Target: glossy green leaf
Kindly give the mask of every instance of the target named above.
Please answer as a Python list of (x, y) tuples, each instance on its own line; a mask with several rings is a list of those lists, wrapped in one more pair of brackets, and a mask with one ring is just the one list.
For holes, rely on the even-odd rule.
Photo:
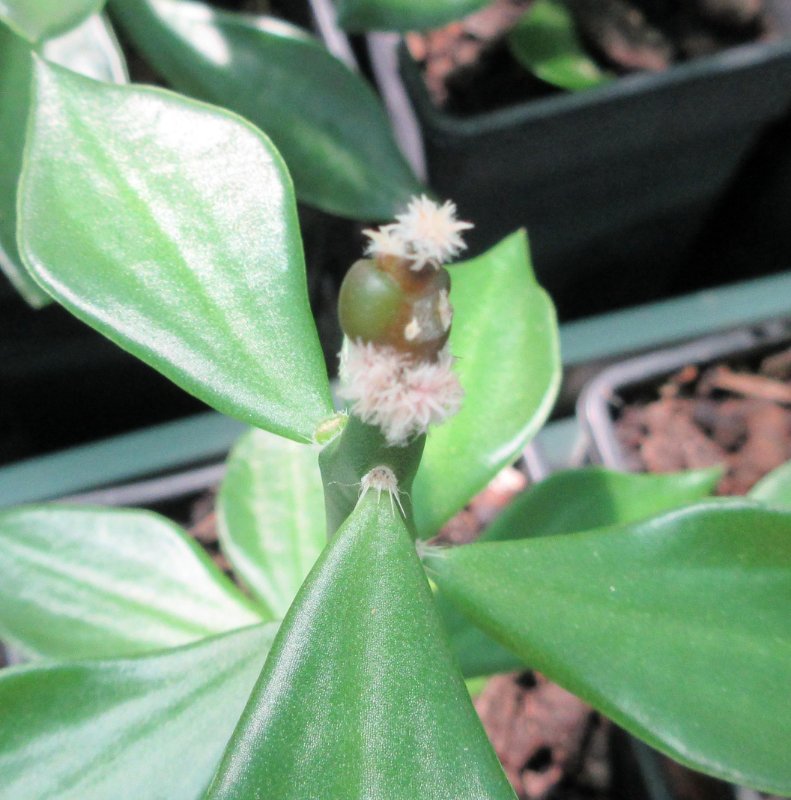
[(457, 800), (515, 798), (480, 724), (445, 639), (428, 585), (404, 521), (386, 499), (369, 491), (324, 551), (289, 611), (207, 796), (213, 800), (261, 798), (343, 800), (362, 798)]
[(791, 509), (791, 460), (771, 472), (755, 484), (749, 493), (750, 497), (777, 507)]
[[(525, 491), (509, 504), (481, 534), (479, 541), (496, 541), (581, 532), (600, 527), (631, 522), (702, 499), (713, 491), (722, 473), (721, 468), (716, 468), (661, 475), (620, 473), (597, 467), (559, 472)], [(436, 599), (446, 625), (451, 643), (465, 677), (474, 677), (525, 668), (524, 661), (484, 633), (449, 602), (442, 593), (438, 591)]]
[(456, 311), (450, 338), (451, 351), (458, 359), (456, 366), (465, 394), (462, 410), (452, 419), (429, 433), (423, 459), (415, 479), (413, 499), (419, 535), (429, 538), (495, 476), (496, 472), (514, 460), (547, 418), (558, 390), (561, 372), (556, 318), (552, 302), (537, 283), (531, 266), (526, 235), (523, 230), (510, 236), (482, 256), (451, 268), (452, 280), (451, 300)]
[(50, 39), (43, 43), (41, 51), (46, 59), (83, 75), (99, 80), (121, 84), (129, 81), (124, 55), (109, 23), (103, 15), (96, 14), (87, 18), (84, 22), (61, 36)]
[(707, 502), (633, 524), (584, 533), (472, 545), (431, 552), (425, 559), (434, 580), (453, 602), (476, 623), (545, 674), (613, 718), (619, 724), (681, 762), (728, 780), (780, 794), (791, 793), (791, 762), (787, 756), (791, 732), (791, 613), (791, 514), (740, 501)]
[(39, 41), (65, 32), (102, 8), (106, 0), (0, 0), (0, 20), (4, 21), (18, 33), (31, 41)]
[[(15, 35), (5, 26), (0, 24), (0, 156), (0, 268), (20, 294), (34, 307), (41, 307), (52, 300), (33, 279), (23, 265), (18, 251), (16, 237), (16, 191), (21, 169), (29, 104), (32, 73), (31, 45)], [(48, 40), (43, 44), (43, 52), (48, 59), (81, 73), (106, 80), (124, 81), (125, 73), (123, 59), (106, 22), (96, 14), (73, 30), (59, 37)]]
[(49, 302), (49, 296), (34, 281), (22, 264), (17, 248), (16, 235), (16, 195), (25, 141), (25, 127), (29, 106), (30, 86), (32, 66), (31, 52), (28, 43), (0, 24), (0, 131), (0, 267), (14, 287), (31, 305), (39, 307)]
[(572, 90), (581, 90), (601, 85), (614, 80), (616, 76), (600, 67), (586, 52), (577, 33), (573, 17), (563, 0), (536, 0), (520, 19), (508, 36), (509, 46), (514, 56), (524, 67), (542, 80), (561, 88)]
[(306, 32), (273, 18), (247, 16), (217, 11), (204, 4), (182, 0), (113, 0), (111, 7), (117, 19), (155, 69), (177, 90), (240, 113), (270, 136), (288, 164), (300, 200), (330, 212), (359, 219), (390, 218), (421, 188), (395, 143), (384, 109), (367, 83)]
[(490, 0), (337, 0), (336, 5), (340, 25), (349, 31), (386, 30), (401, 31), (418, 30), (440, 26), (458, 19), (487, 5)]
[(521, 658), (487, 635), (458, 610), (439, 590), (434, 596), (435, 602), (441, 615), (451, 648), (465, 679), (524, 669), (525, 665)]
[(667, 474), (633, 474), (614, 471), (599, 467), (560, 471), (527, 490), (509, 504), (483, 533), (480, 539), (489, 541), (517, 539), (587, 531), (600, 527), (633, 522), (704, 498), (712, 493), (722, 475), (720, 467)]
[(310, 440), (318, 422), (332, 411), (325, 367), (309, 305), (296, 209), (289, 176), (277, 152), (261, 133), (237, 116), (158, 89), (104, 85), (37, 61), (34, 106), (20, 189), (19, 246), (27, 266), (44, 288), (73, 313), (219, 411), (290, 438)]
[(210, 638), (188, 646), (130, 659), (98, 660), (18, 668), (0, 671), (0, 771), (3, 796), (17, 800), (155, 800), (198, 800), (202, 797), (260, 672), (277, 626), (273, 622)]
[(316, 450), (261, 431), (251, 431), (240, 439), (228, 460), (228, 470), (219, 492), (217, 510), (221, 546), (233, 565), (236, 573), (253, 592), (272, 618), (281, 619), (327, 541), (322, 483)]
[(30, 656), (68, 658), (125, 655), (186, 643), (216, 633), (259, 622), (262, 616), (219, 570), (194, 541), (168, 520), (145, 511), (88, 509), (75, 506), (28, 506), (0, 514), (0, 635)]

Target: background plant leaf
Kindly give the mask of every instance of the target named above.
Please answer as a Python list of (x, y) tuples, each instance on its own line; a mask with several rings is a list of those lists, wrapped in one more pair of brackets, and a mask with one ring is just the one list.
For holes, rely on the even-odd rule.
[[(484, 529), (478, 541), (498, 541), (587, 531), (595, 528), (632, 522), (703, 498), (712, 492), (722, 474), (721, 468), (715, 468), (660, 475), (620, 473), (599, 467), (561, 471), (523, 492), (499, 514), (495, 520)], [(523, 660), (486, 634), (452, 605), (439, 590), (434, 597), (444, 620), (450, 641), (464, 675), (468, 678), (526, 668)]]
[(20, 187), (20, 250), (27, 266), (41, 284), (70, 311), (216, 409), (249, 423), (298, 440), (310, 440), (318, 421), (333, 412), (325, 367), (308, 301), (298, 221), (290, 180), (278, 153), (261, 133), (236, 116), (157, 89), (103, 85), (38, 61), (33, 114)]
[(49, 505), (16, 509), (0, 514), (0, 571), (3, 587), (0, 597), (0, 635), (29, 656), (68, 658), (127, 655), (182, 644), (213, 634), (260, 622), (262, 616), (216, 567), (198, 545), (174, 524), (150, 512), (127, 510), (105, 510)]
[(463, 408), (454, 418), (429, 432), (423, 458), (415, 480), (412, 496), (419, 536), (430, 537), (492, 479), (502, 467), (512, 462), (542, 425), (550, 411), (559, 386), (561, 370), (556, 319), (552, 302), (536, 281), (531, 266), (526, 234), (519, 230), (478, 258), (453, 266), (451, 299), (456, 312), (449, 344), (458, 361), (456, 366), (465, 394)]
[(465, 679), (469, 679), (525, 669), (526, 665), (520, 657), (486, 634), (463, 614), (444, 595), (440, 590), (434, 593), (434, 600), (441, 615), (451, 648)]
[(590, 88), (611, 82), (616, 76), (600, 67), (584, 48), (577, 32), (573, 16), (563, 0), (536, 0), (523, 15), (508, 36), (508, 44), (515, 58), (528, 70), (544, 81), (560, 88), (574, 91)]
[(202, 797), (264, 662), (277, 625), (269, 623), (206, 639), (188, 646), (130, 659), (86, 661), (9, 669), (0, 672), (0, 766), (4, 796), (22, 800), (53, 798), (60, 800), (140, 800), (144, 798), (167, 798), (171, 800), (198, 800)]
[(0, 0), (0, 18), (21, 35), (34, 42), (64, 33), (91, 15), (100, 11), (106, 0)]
[(749, 497), (780, 508), (791, 509), (791, 460), (771, 472), (755, 484), (749, 493)]
[(601, 527), (632, 522), (702, 499), (712, 493), (722, 475), (721, 467), (666, 474), (635, 474), (618, 472), (599, 467), (559, 471), (530, 488), (514, 499), (483, 532), (480, 538), (484, 541), (507, 540), (579, 532)]
[[(18, 250), (16, 236), (16, 198), (25, 140), (26, 123), (29, 109), (32, 72), (31, 44), (17, 36), (5, 25), (0, 24), (0, 145), (0, 267), (15, 288), (31, 306), (40, 307), (51, 302), (51, 298), (35, 281), (23, 265)], [(47, 40), (43, 45), (43, 53), (48, 59), (78, 72), (98, 78), (123, 82), (125, 71), (123, 57), (106, 22), (98, 15), (93, 15), (73, 30), (59, 37)]]
[(233, 565), (236, 573), (252, 591), (272, 618), (279, 619), (284, 616), (298, 590), (327, 541), (323, 491), (316, 450), (261, 431), (252, 431), (242, 437), (232, 451), (218, 497), (217, 514), (221, 546)]
[(471, 619), (537, 669), (613, 718), (616, 722), (684, 764), (734, 782), (781, 794), (791, 794), (791, 763), (788, 758), (791, 724), (788, 687), (791, 683), (791, 513), (766, 509), (753, 503), (720, 500), (707, 502), (629, 525), (577, 534), (478, 544), (430, 552), (425, 560), (438, 587)]
[(299, 199), (331, 213), (365, 220), (391, 217), (422, 189), (397, 147), (385, 111), (369, 85), (305, 31), (270, 17), (255, 17), (217, 11), (204, 4), (182, 0), (113, 0), (111, 7), (115, 17), (149, 62), (176, 90), (239, 112), (269, 135), (289, 166)]
[(102, 14), (94, 14), (86, 19), (79, 25), (60, 36), (46, 40), (41, 47), (41, 52), (46, 59), (88, 77), (118, 84), (128, 83), (128, 74), (124, 54), (106, 17)]
[(208, 794), (211, 800), (258, 797), (335, 800), (368, 797), (408, 800), (425, 797), (459, 800), (515, 798), (481, 726), (444, 637), (429, 588), (405, 523), (383, 495), (379, 503), (373, 490), (366, 495), (324, 551), (288, 613)]
[(417, 30), (435, 27), (454, 21), (487, 5), (489, 0), (337, 0), (336, 5), (339, 24), (350, 31), (385, 30), (402, 31)]

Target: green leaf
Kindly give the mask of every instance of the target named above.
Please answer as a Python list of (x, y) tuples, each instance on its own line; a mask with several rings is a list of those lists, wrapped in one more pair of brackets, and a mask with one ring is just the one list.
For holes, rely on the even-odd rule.
[(34, 42), (63, 33), (103, 8), (105, 0), (0, 0), (0, 20), (4, 21), (20, 35)]
[(418, 30), (440, 26), (458, 19), (487, 5), (491, 0), (337, 0), (336, 4), (339, 22), (342, 27), (350, 31), (385, 30), (401, 31)]
[(123, 53), (110, 25), (103, 15), (98, 14), (87, 18), (83, 23), (59, 37), (47, 40), (41, 48), (43, 56), (48, 60), (86, 76), (99, 80), (121, 84), (129, 82), (128, 73)]
[(722, 475), (720, 467), (667, 474), (634, 474), (617, 472), (598, 467), (558, 472), (520, 495), (493, 521), (480, 538), (485, 541), (506, 540), (579, 532), (601, 527), (633, 522), (704, 498), (712, 492)]
[(465, 679), (473, 679), (478, 677), (524, 669), (525, 665), (522, 659), (483, 632), (465, 616), (440, 592), (436, 592), (434, 598), (443, 621), (450, 645)]
[[(52, 301), (49, 295), (41, 289), (24, 267), (18, 252), (16, 236), (16, 196), (25, 140), (25, 131), (30, 102), (30, 85), (32, 77), (31, 45), (0, 24), (0, 156), (0, 268), (17, 290), (31, 306), (40, 307)], [(43, 51), (47, 58), (73, 70), (95, 77), (121, 82), (125, 75), (123, 59), (107, 24), (99, 15), (87, 19), (83, 24), (63, 36), (45, 41)]]
[(178, 91), (234, 110), (261, 128), (280, 150), (291, 172), (299, 199), (329, 212), (358, 219), (389, 218), (422, 188), (398, 150), (384, 109), (367, 83), (304, 31), (274, 18), (246, 16), (213, 10), (209, 5), (183, 0), (114, 0), (111, 5), (115, 17), (155, 69)]
[(20, 188), (20, 248), (26, 264), (39, 282), (70, 311), (216, 409), (254, 425), (297, 440), (309, 441), (318, 422), (332, 412), (327, 376), (308, 301), (297, 214), (289, 177), (280, 157), (265, 136), (237, 116), (157, 89), (99, 84), (38, 61), (30, 132)]
[(430, 432), (412, 492), (419, 535), (429, 538), (491, 480), (500, 469), (513, 461), (541, 426), (551, 410), (559, 385), (561, 372), (556, 317), (551, 300), (539, 286), (532, 271), (526, 235), (520, 230), (478, 258), (453, 266), (451, 299), (456, 312), (450, 338), (451, 351), (459, 359), (456, 368), (466, 395), (460, 414)]
[(574, 91), (590, 88), (611, 82), (616, 76), (600, 67), (586, 52), (577, 33), (573, 16), (562, 0), (537, 0), (520, 19), (508, 36), (508, 43), (515, 58), (528, 70), (544, 81), (558, 87)]
[(0, 765), (4, 796), (18, 800), (53, 798), (60, 800), (130, 800), (165, 798), (169, 800), (198, 800), (202, 797), (263, 665), (277, 624), (255, 626), (173, 650), (130, 659), (53, 664), (0, 671)]
[(260, 622), (261, 615), (215, 566), (195, 542), (168, 520), (145, 511), (88, 509), (77, 507), (51, 505), (16, 509), (0, 514), (0, 635), (30, 656), (68, 658), (127, 655), (185, 643), (216, 633)]
[[(559, 472), (519, 495), (483, 532), (479, 541), (498, 541), (585, 531), (600, 527), (637, 521), (658, 513), (704, 498), (713, 491), (723, 471), (716, 468), (661, 475), (620, 473), (597, 467)], [(525, 668), (523, 660), (485, 634), (457, 610), (439, 591), (436, 597), (453, 649), (466, 678)]]
[(771, 472), (755, 484), (748, 495), (753, 499), (758, 500), (779, 508), (791, 509), (791, 460)]
[(365, 496), (322, 554), (285, 618), (262, 673), (208, 793), (212, 800), (261, 797), (285, 800), (365, 798), (459, 800), (515, 798), (479, 722), (443, 634), (429, 588), (405, 523), (384, 496), (378, 503), (373, 490)]
[(231, 453), (226, 474), (218, 496), (217, 513), (221, 546), (233, 565), (236, 573), (256, 596), (272, 618), (280, 619), (284, 616), (294, 597), (327, 541), (322, 483), (317, 461), (318, 453), (313, 449), (261, 431), (252, 431), (242, 437)]
[(49, 297), (35, 282), (23, 266), (17, 249), (16, 232), (16, 195), (25, 141), (25, 126), (29, 105), (32, 59), (29, 45), (4, 25), (0, 24), (0, 129), (0, 267), (17, 291), (33, 306), (40, 307), (49, 302)]
[(791, 724), (788, 689), (791, 683), (791, 513), (765, 509), (753, 503), (720, 500), (708, 502), (629, 525), (576, 534), (470, 545), (429, 553), (425, 560), (438, 587), (473, 621), (536, 668), (614, 719), (617, 723), (682, 763), (734, 782), (781, 794), (791, 793), (791, 762), (788, 758)]

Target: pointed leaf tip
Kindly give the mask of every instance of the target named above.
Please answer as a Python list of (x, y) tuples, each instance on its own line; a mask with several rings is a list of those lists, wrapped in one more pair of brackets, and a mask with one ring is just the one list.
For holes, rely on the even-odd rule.
[(213, 800), (239, 800), (256, 796), (291, 800), (371, 797), (401, 800), (430, 797), (440, 800), (514, 800), (514, 795), (479, 722), (446, 641), (424, 573), (399, 510), (370, 490), (328, 545), (292, 605), (207, 797)]
[(155, 88), (110, 86), (83, 78), (38, 59), (32, 116), (20, 188), (19, 244), (26, 265), (44, 287), (70, 311), (216, 409), (254, 425), (300, 441), (310, 441), (317, 424), (332, 412), (327, 375), (309, 305), (296, 209), (290, 179), (280, 156), (265, 136), (237, 116)]

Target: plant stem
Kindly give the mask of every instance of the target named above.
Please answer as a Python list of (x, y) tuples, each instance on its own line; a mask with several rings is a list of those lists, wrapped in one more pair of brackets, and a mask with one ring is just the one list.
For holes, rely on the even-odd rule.
[(328, 538), (331, 538), (356, 505), (359, 497), (361, 480), (373, 467), (388, 466), (398, 478), (399, 498), (405, 513), (407, 527), (415, 538), (416, 534), (412, 510), (411, 493), (412, 482), (420, 462), (425, 442), (425, 435), (419, 436), (404, 447), (388, 445), (378, 427), (366, 424), (352, 414), (342, 433), (326, 446), (318, 456), (324, 488)]

